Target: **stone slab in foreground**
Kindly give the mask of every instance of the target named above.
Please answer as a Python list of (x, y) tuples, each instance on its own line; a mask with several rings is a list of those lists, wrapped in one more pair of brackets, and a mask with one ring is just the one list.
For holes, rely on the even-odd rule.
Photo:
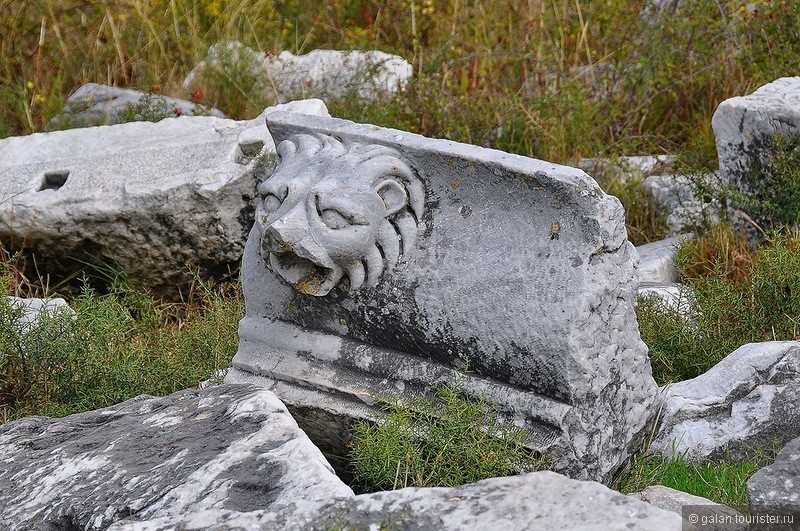
[(337, 478), (327, 461), (297, 425), (279, 399), (269, 391), (242, 385), (221, 385), (202, 390), (187, 390), (162, 398), (140, 397), (108, 408), (58, 419), (39, 417), (26, 418), (0, 426), (0, 529), (15, 531), (38, 529), (67, 529), (100, 530), (123, 518), (145, 519), (186, 515), (210, 509), (243, 511), (274, 510), (304, 501), (324, 502), (332, 498), (352, 496), (352, 491)]
[(518, 476), (495, 478), (464, 486), (449, 488), (410, 488), (364, 495), (322, 503), (300, 503), (277, 512), (262, 511), (247, 513), (215, 510), (136, 523), (118, 523), (109, 531), (167, 531), (177, 529), (219, 531), (260, 529), (320, 531), (334, 529), (388, 529), (426, 531), (498, 530), (509, 531), (525, 531), (533, 529), (678, 531), (682, 529), (679, 515), (621, 494), (595, 482), (576, 481), (552, 472), (537, 472)]
[(581, 170), (469, 145), (335, 119), (276, 113), (267, 118), (281, 161), (273, 175), (259, 187), (260, 200), (242, 264), (247, 316), (240, 323), (240, 347), (226, 381), (250, 381), (268, 385), (286, 402), (302, 426), (322, 449), (341, 454), (349, 419), (374, 416), (376, 398), (391, 393), (419, 393), (458, 378), (465, 392), (497, 402), (501, 411), (531, 431), (530, 445), (546, 454), (558, 471), (579, 479), (608, 479), (636, 447), (657, 407), (657, 390), (634, 317), (636, 252), (626, 238), (623, 207)]
[[(204, 278), (226, 276), (237, 269), (252, 222), (253, 202), (258, 182), (269, 173), (270, 154), (274, 155), (274, 146), (262, 120), (276, 108), (270, 108), (257, 120), (237, 121), (211, 117), (188, 117), (166, 119), (157, 123), (139, 122), (37, 134), (0, 140), (0, 239), (10, 249), (25, 247), (37, 256), (38, 273), (55, 273), (64, 276), (91, 263), (107, 267), (119, 265), (134, 284), (174, 299), (193, 281), (195, 270)], [(289, 103), (284, 109), (328, 115), (323, 103), (318, 100)]]

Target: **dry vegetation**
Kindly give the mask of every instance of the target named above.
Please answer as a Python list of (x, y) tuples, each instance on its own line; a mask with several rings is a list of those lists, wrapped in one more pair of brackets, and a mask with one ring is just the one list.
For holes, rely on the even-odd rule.
[[(40, 130), (72, 91), (85, 82), (98, 82), (186, 97), (181, 86), (184, 76), (205, 54), (211, 43), (236, 39), (267, 54), (286, 49), (300, 54), (318, 48), (349, 49), (375, 48), (402, 55), (414, 64), (415, 79), (407, 93), (379, 105), (364, 105), (351, 99), (331, 103), (334, 114), (477, 144), (486, 145), (558, 162), (568, 162), (582, 156), (674, 152), (693, 147), (714, 158), (710, 118), (720, 100), (747, 92), (772, 79), (799, 71), (798, 3), (758, 0), (754, 2), (685, 0), (677, 13), (659, 13), (644, 0), (502, 0), (495, 2), (460, 0), (333, 0), (326, 2), (263, 0), (0, 0), (0, 123), (7, 133), (22, 134)], [(193, 96), (238, 118), (253, 117), (270, 101), (255, 101), (238, 79), (217, 79), (214, 86), (206, 86)]]

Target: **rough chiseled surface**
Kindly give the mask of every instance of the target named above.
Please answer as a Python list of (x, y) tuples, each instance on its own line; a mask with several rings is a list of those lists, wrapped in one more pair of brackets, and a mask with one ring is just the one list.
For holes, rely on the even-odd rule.
[(94, 83), (87, 83), (79, 88), (66, 100), (64, 110), (60, 114), (53, 117), (48, 124), (47, 129), (53, 130), (102, 125), (117, 123), (122, 112), (144, 106), (148, 111), (175, 117), (181, 116), (208, 115), (220, 118), (226, 118), (220, 110), (203, 108), (185, 100), (144, 93), (139, 91)]
[(747, 486), (751, 514), (758, 515), (774, 515), (778, 514), (793, 515), (795, 526), (800, 520), (800, 436), (788, 442), (778, 455), (774, 463), (757, 471), (748, 481)]
[(239, 511), (274, 510), (304, 501), (319, 502), (352, 495), (352, 491), (336, 477), (326, 460), (297, 425), (275, 394), (252, 386), (224, 385), (201, 390), (186, 390), (163, 398), (140, 397), (108, 408), (58, 419), (32, 417), (0, 425), (0, 528), (11, 531), (38, 529), (104, 529), (121, 518), (145, 519), (183, 515), (211, 509)]
[[(212, 117), (189, 117), (166, 119), (158, 123), (140, 122), (37, 134), (0, 140), (0, 237), (8, 246), (22, 243), (37, 255), (39, 268), (64, 274), (85, 267), (85, 262), (121, 265), (135, 285), (147, 287), (162, 295), (174, 297), (193, 280), (192, 270), (198, 270), (204, 278), (226, 275), (237, 268), (251, 223), (257, 182), (269, 173), (268, 155), (276, 152), (264, 124), (264, 116), (276, 108), (270, 108), (256, 120), (240, 122)], [(323, 103), (318, 100), (288, 103), (287, 110), (328, 115)]]
[(685, 454), (689, 459), (698, 460), (728, 456), (737, 459), (750, 447), (760, 445), (771, 446), (776, 439), (785, 440), (800, 436), (800, 410), (797, 406), (800, 396), (800, 341), (753, 343), (742, 346), (705, 373), (693, 379), (666, 386), (662, 425), (650, 447), (650, 451), (664, 455)]
[(445, 530), (498, 529), (509, 531), (537, 529), (588, 530), (592, 529), (615, 530), (680, 531), (682, 517), (619, 493), (595, 482), (576, 481), (551, 472), (536, 472), (525, 475), (490, 479), (469, 485), (450, 488), (410, 488), (364, 495), (322, 503), (299, 503), (294, 507), (275, 512), (262, 511), (247, 513), (213, 511), (170, 518), (162, 518), (139, 523), (118, 523), (110, 531), (166, 531), (175, 529), (221, 531), (260, 529), (290, 530), (369, 529)]
[(721, 174), (723, 179), (747, 193), (750, 189), (750, 183), (754, 170), (769, 166), (769, 144), (773, 135), (794, 136), (800, 134), (800, 77), (783, 77), (761, 87), (750, 95), (731, 98), (720, 103), (712, 119), (712, 124), (715, 135)]
[(402, 57), (375, 50), (361, 51), (316, 50), (304, 55), (295, 55), (287, 51), (274, 55), (264, 55), (235, 41), (226, 43), (218, 43), (210, 48), (206, 59), (200, 62), (189, 74), (183, 83), (185, 88), (190, 91), (197, 80), (209, 68), (219, 71), (232, 70), (245, 73), (258, 81), (256, 89), (280, 102), (285, 102), (302, 97), (317, 97), (326, 100), (355, 95), (364, 100), (374, 100), (385, 94), (396, 92), (404, 87), (413, 72), (412, 66)]
[(397, 392), (420, 392), (458, 377), (467, 393), (486, 396), (532, 433), (530, 443), (551, 458), (557, 470), (580, 479), (607, 479), (626, 460), (657, 409), (657, 390), (635, 320), (635, 250), (626, 238), (623, 207), (580, 170), (492, 150), (351, 122), (282, 113), (267, 120), (282, 159), (277, 169), (259, 188), (261, 200), (242, 263), (247, 315), (240, 325), (240, 347), (226, 381), (251, 381), (269, 385), (287, 404), (314, 442), (338, 454), (348, 419), (369, 416), (376, 396)]

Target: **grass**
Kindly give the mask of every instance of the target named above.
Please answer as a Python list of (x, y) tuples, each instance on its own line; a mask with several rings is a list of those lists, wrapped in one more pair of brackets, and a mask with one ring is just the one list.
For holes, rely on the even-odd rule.
[(622, 478), (616, 488), (626, 494), (642, 490), (650, 485), (661, 485), (708, 499), (721, 504), (729, 506), (745, 514), (749, 513), (749, 506), (746, 485), (749, 478), (762, 467), (769, 464), (769, 460), (763, 455), (744, 461), (734, 463), (725, 461), (694, 463), (681, 456), (667, 458), (653, 455), (641, 455), (633, 458), (629, 473)]
[[(414, 75), (406, 91), (377, 102), (364, 102), (352, 95), (328, 103), (334, 116), (487, 146), (560, 163), (574, 163), (581, 157), (673, 153), (687, 160), (716, 161), (710, 119), (719, 102), (731, 96), (742, 95), (775, 78), (796, 73), (800, 66), (799, 3), (758, 0), (753, 2), (685, 0), (679, 12), (655, 14), (644, 1), (589, 2), (585, 0), (466, 2), (462, 0), (330, 0), (322, 6), (308, 0), (131, 0), (127, 2), (64, 0), (0, 1), (0, 136), (40, 131), (61, 108), (67, 96), (86, 82), (104, 83), (184, 98), (216, 108), (237, 119), (254, 117), (275, 101), (274, 90), (260, 90), (242, 55), (221, 53), (221, 67), (205, 71), (188, 93), (182, 81), (214, 44), (239, 40), (258, 54), (272, 54), (285, 50), (300, 54), (316, 49), (378, 49), (403, 56), (413, 64)], [(636, 244), (659, 239), (664, 226), (640, 193), (612, 183), (601, 183), (620, 195), (629, 213), (629, 231)]]
[[(406, 93), (373, 106), (347, 98), (331, 104), (336, 115), (492, 147), (560, 162), (601, 154), (672, 153), (711, 134), (706, 125), (718, 103), (724, 98), (745, 93), (772, 79), (796, 72), (800, 61), (800, 35), (790, 21), (797, 19), (799, 7), (793, 2), (756, 1), (746, 10), (739, 1), (686, 0), (680, 13), (653, 15), (641, 0), (590, 2), (580, 0), (471, 2), (460, 0), (411, 1), (331, 0), (322, 6), (307, 0), (132, 0), (128, 2), (41, 0), (29, 4), (0, 0), (0, 25), (5, 32), (0, 48), (0, 122), (16, 135), (41, 130), (71, 92), (85, 82), (99, 82), (185, 97), (182, 80), (214, 43), (237, 40), (260, 52), (275, 53), (285, 49), (300, 54), (317, 48), (378, 49), (402, 55), (413, 63), (415, 77)], [(238, 119), (255, 116), (269, 100), (252, 92), (249, 81), (234, 71), (211, 76), (193, 91), (207, 103)]]
[[(140, 394), (163, 395), (197, 385), (202, 381), (213, 377), (217, 371), (228, 367), (237, 347), (236, 329), (243, 312), (238, 285), (210, 287), (200, 283), (193, 301), (183, 304), (168, 304), (157, 301), (149, 294), (118, 281), (112, 285), (108, 293), (100, 294), (87, 285), (69, 301), (74, 312), (45, 312), (33, 326), (18, 322), (23, 308), (0, 296), (0, 422), (30, 415), (61, 416), (108, 406)], [(0, 279), (0, 287), (6, 293), (19, 292), (13, 265), (6, 260)]]
[(434, 397), (418, 396), (410, 399), (385, 401), (383, 409), (385, 414), (379, 422), (357, 422), (354, 427), (354, 434), (350, 449), (355, 485), (362, 493), (409, 487), (457, 486), (489, 478), (509, 475), (543, 468), (543, 463), (524, 447), (528, 432), (500, 418), (494, 405), (484, 400), (464, 397), (455, 383), (437, 388)]

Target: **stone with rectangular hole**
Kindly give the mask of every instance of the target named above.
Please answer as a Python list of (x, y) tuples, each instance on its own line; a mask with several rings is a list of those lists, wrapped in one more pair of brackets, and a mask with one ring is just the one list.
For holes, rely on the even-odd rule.
[(623, 210), (617, 198), (606, 195), (584, 171), (506, 153), (342, 120), (275, 112), (267, 120), (281, 160), (275, 172), (260, 186), (256, 222), (247, 242), (242, 266), (247, 315), (240, 323), (240, 345), (227, 380), (262, 382), (282, 397), (315, 442), (335, 454), (343, 454), (349, 419), (374, 417), (377, 399), (391, 393), (417, 393), (459, 379), (465, 392), (495, 401), (505, 415), (531, 430), (530, 445), (549, 458), (555, 469), (576, 478), (608, 480), (637, 447), (656, 409), (658, 392), (634, 315), (636, 253), (626, 236)]
[[(237, 121), (214, 117), (183, 117), (163, 120), (157, 123), (139, 122), (37, 134), (0, 140), (0, 241), (9, 248), (31, 250), (36, 256), (37, 272), (66, 276), (90, 263), (123, 268), (134, 285), (150, 288), (157, 296), (177, 299), (186, 294), (198, 271), (204, 278), (226, 276), (237, 269), (253, 217), (253, 200), (259, 180), (269, 173), (268, 164), (276, 152), (261, 116), (260, 120)], [(297, 111), (328, 114), (321, 100), (306, 100), (286, 104)]]

